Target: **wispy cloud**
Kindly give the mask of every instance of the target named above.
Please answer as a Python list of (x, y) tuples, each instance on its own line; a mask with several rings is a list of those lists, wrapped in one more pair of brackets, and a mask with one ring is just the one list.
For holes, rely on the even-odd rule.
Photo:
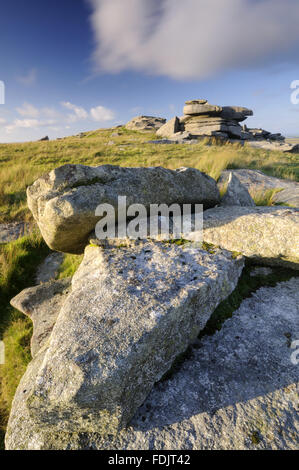
[(49, 127), (54, 125), (55, 121), (51, 120), (47, 121), (41, 121), (37, 119), (15, 119), (12, 123), (6, 126), (5, 125), (5, 130), (8, 134), (18, 129), (37, 129), (43, 127)]
[(72, 111), (72, 113), (68, 115), (69, 122), (75, 122), (79, 120), (82, 120), (87, 119), (88, 115), (88, 113), (84, 108), (73, 104), (69, 102), (63, 102), (60, 104), (66, 108)]
[(90, 111), (90, 114), (93, 120), (98, 122), (102, 122), (109, 121), (113, 120), (115, 116), (113, 111), (109, 109), (102, 106), (98, 106), (94, 108), (93, 107)]
[(38, 117), (40, 113), (38, 109), (36, 107), (29, 103), (25, 102), (22, 106), (17, 108), (17, 112), (22, 116), (24, 117), (28, 117), (37, 118)]
[(94, 56), (95, 67), (99, 71), (118, 72), (128, 69), (143, 71), (153, 74), (164, 75), (177, 79), (202, 79), (216, 74), (224, 70), (245, 67), (254, 67), (270, 63), (277, 63), (284, 60), (298, 63), (299, 33), (299, 4), (298, 0), (165, 0), (89, 0), (93, 9), (91, 22), (96, 41)]
[(23, 105), (16, 108), (16, 112), (21, 116), (8, 121), (0, 117), (0, 124), (3, 124), (3, 128), (6, 134), (15, 136), (22, 135), (31, 136), (36, 135), (36, 131), (43, 128), (45, 132), (60, 132), (64, 129), (69, 130), (73, 128), (76, 133), (78, 131), (77, 127), (83, 125), (87, 126), (89, 121), (91, 127), (93, 122), (107, 122), (113, 120), (115, 116), (114, 112), (108, 108), (100, 105), (87, 110), (84, 107), (76, 105), (68, 101), (60, 102), (60, 108), (52, 107), (37, 107), (31, 103), (27, 102), (23, 103)]
[(26, 86), (31, 86), (35, 84), (37, 80), (37, 73), (36, 69), (30, 69), (28, 72), (23, 75), (19, 75), (16, 79), (18, 82)]

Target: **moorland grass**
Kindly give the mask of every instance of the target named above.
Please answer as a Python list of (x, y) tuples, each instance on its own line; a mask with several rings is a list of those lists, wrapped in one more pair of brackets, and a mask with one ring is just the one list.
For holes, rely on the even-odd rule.
[[(234, 144), (221, 145), (215, 141), (204, 140), (194, 145), (154, 145), (147, 142), (156, 138), (154, 134), (129, 131), (124, 128), (117, 128), (118, 136), (110, 136), (117, 130), (105, 129), (85, 133), (83, 138), (73, 137), (47, 142), (32, 142), (21, 144), (0, 144), (0, 223), (21, 220), (30, 221), (32, 217), (26, 203), (26, 188), (44, 173), (67, 163), (85, 164), (93, 166), (110, 164), (133, 167), (138, 166), (162, 166), (168, 168), (178, 168), (182, 166), (194, 167), (217, 179), (222, 170), (242, 168), (259, 169), (269, 175), (297, 180), (299, 179), (299, 158), (295, 155), (259, 150)], [(0, 340), (4, 339), (6, 358), (5, 364), (0, 366), (0, 449), (3, 445), (5, 428), (14, 393), (30, 359), (30, 339), (32, 332), (32, 323), (29, 319), (12, 308), (8, 302), (23, 289), (34, 284), (34, 277), (37, 267), (50, 251), (39, 234), (33, 234), (11, 243), (0, 246)], [(254, 281), (247, 276), (241, 279), (239, 289), (218, 308), (207, 327), (206, 334), (219, 328), (224, 320), (230, 316), (241, 300), (261, 284), (253, 286)], [(82, 256), (66, 255), (57, 278), (72, 276), (81, 262)], [(268, 194), (259, 203), (271, 204), (273, 194)]]
[(0, 340), (3, 340), (5, 345), (5, 364), (0, 365), (0, 448), (3, 447), (3, 436), (12, 400), (17, 386), (21, 377), (24, 373), (31, 357), (30, 352), (30, 340), (32, 333), (32, 322), (22, 314), (14, 309), (10, 305), (10, 300), (22, 290), (34, 284), (33, 280), (37, 267), (50, 251), (39, 234), (33, 233), (14, 242), (4, 245), (0, 245)]
[(269, 175), (297, 180), (299, 179), (299, 160), (298, 155), (286, 154), (276, 151), (266, 151), (236, 144), (220, 144), (215, 141), (203, 140), (194, 145), (159, 145), (146, 143), (156, 138), (154, 134), (129, 131), (120, 127), (117, 131), (119, 135), (111, 137), (112, 129), (104, 129), (86, 133), (83, 138), (71, 137), (59, 140), (44, 142), (32, 142), (20, 144), (0, 144), (0, 223), (18, 220), (31, 220), (31, 214), (27, 207), (26, 200), (26, 188), (36, 180), (41, 175), (59, 166), (69, 163), (85, 164), (95, 166), (106, 164), (111, 164), (131, 167), (136, 166), (163, 166), (167, 168), (178, 168), (182, 166), (194, 167), (217, 179), (223, 169), (249, 168), (262, 170)]

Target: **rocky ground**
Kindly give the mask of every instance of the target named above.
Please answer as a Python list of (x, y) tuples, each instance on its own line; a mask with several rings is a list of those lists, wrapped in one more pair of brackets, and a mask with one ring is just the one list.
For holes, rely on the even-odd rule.
[[(142, 407), (137, 412), (128, 429), (115, 438), (103, 439), (95, 433), (79, 434), (62, 432), (54, 434), (38, 430), (22, 405), (22, 393), (30, 384), (30, 369), (23, 380), (16, 398), (21, 400), (17, 413), (11, 417), (10, 430), (6, 438), (7, 448), (56, 449), (162, 449), (166, 450), (213, 449), (298, 449), (299, 422), (297, 413), (299, 372), (291, 347), (292, 340), (299, 338), (298, 320), (299, 290), (298, 277), (271, 288), (261, 288), (252, 297), (245, 299), (240, 307), (218, 332), (211, 336), (206, 336), (192, 348), (191, 355), (171, 378), (155, 385)], [(12, 425), (17, 427), (12, 433)]]
[[(299, 255), (296, 241), (299, 235), (298, 209), (294, 207), (257, 207), (251, 195), (253, 185), (276, 190), (281, 182), (252, 173), (224, 172), (218, 186), (214, 179), (192, 168), (173, 170), (161, 168), (124, 168), (108, 165), (93, 168), (81, 165), (65, 165), (41, 177), (27, 190), (28, 204), (45, 240), (50, 247), (64, 253), (52, 253), (37, 270), (36, 286), (23, 290), (10, 303), (33, 320), (34, 330), (31, 345), (33, 359), (19, 385), (14, 399), (6, 435), (7, 449), (277, 449), (296, 449), (298, 428), (297, 410), (299, 374), (296, 347), (298, 338), (298, 277)], [(183, 238), (170, 241), (157, 234), (144, 235), (136, 241), (110, 234), (105, 242), (97, 240), (94, 235), (100, 214), (95, 215), (96, 206), (102, 201), (119, 210), (117, 197), (127, 195), (127, 204), (142, 203), (147, 209), (152, 204), (203, 204), (203, 231), (194, 231), (194, 241)], [(230, 311), (231, 319), (227, 313), (210, 333), (209, 324), (215, 312), (241, 284), (244, 265), (256, 264), (247, 281), (262, 277), (266, 283), (272, 272), (289, 268), (287, 281), (251, 291)], [(65, 253), (84, 253), (84, 258), (72, 279), (55, 280)], [(289, 203), (298, 187), (287, 183), (281, 189)], [(198, 233), (203, 235), (203, 245), (198, 244)]]
[(14, 222), (10, 223), (0, 224), (0, 243), (8, 243), (12, 241), (14, 241), (23, 236), (26, 234), (30, 233), (31, 229), (31, 225), (24, 222)]

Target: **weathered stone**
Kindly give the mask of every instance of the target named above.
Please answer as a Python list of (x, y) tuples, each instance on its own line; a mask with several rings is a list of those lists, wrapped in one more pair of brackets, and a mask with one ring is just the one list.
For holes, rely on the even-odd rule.
[(148, 131), (154, 132), (156, 131), (166, 123), (166, 119), (158, 117), (148, 116), (137, 116), (127, 123), (125, 127), (129, 130)]
[(201, 126), (196, 125), (198, 124), (191, 124), (187, 123), (189, 124), (185, 124), (185, 130), (193, 136), (212, 136), (219, 132), (226, 133), (228, 129), (226, 124), (220, 124)]
[(157, 136), (162, 137), (170, 137), (174, 134), (180, 131), (180, 125), (178, 117), (174, 117), (161, 127), (159, 128), (157, 132)]
[(199, 249), (193, 243), (182, 246), (149, 241), (129, 244), (118, 249), (106, 250), (91, 246), (87, 247), (84, 259), (72, 282), (72, 291), (64, 303), (51, 336), (48, 350), (36, 375), (33, 387), (24, 397), (31, 417), (38, 425), (39, 429), (50, 429), (54, 431), (97, 432), (103, 435), (113, 434), (128, 423), (136, 410), (143, 402), (155, 383), (168, 371), (177, 355), (185, 351), (188, 345), (193, 342), (219, 303), (229, 295), (236, 286), (244, 264), (242, 257), (234, 258), (230, 253), (216, 249), (212, 254)]
[(183, 111), (185, 115), (201, 115), (199, 114), (208, 115), (219, 115), (223, 109), (219, 106), (217, 106), (207, 103), (205, 104), (193, 104), (185, 105)]
[(274, 151), (278, 151), (286, 153), (299, 153), (299, 144), (283, 143), (284, 142), (274, 141), (263, 140), (260, 140), (256, 141), (249, 141), (248, 143), (251, 147), (265, 150)]
[(255, 138), (260, 137), (264, 138), (264, 139), (268, 137), (271, 133), (261, 128), (247, 128), (248, 132), (252, 134)]
[(279, 133), (273, 134), (265, 130), (260, 128), (259, 129), (251, 128), (253, 129), (248, 129), (248, 132), (252, 135), (254, 139), (259, 140), (267, 140), (281, 141), (281, 142), (285, 141), (285, 137), (280, 134), (282, 133)]
[(51, 427), (41, 428), (36, 420), (30, 417), (26, 403), (43, 360), (43, 354), (39, 355), (31, 364), (21, 382), (14, 400), (6, 437), (6, 450), (28, 449), (45, 450), (109, 449), (114, 450), (217, 450), (267, 449), (298, 450), (298, 366), (291, 361), (291, 355), (295, 353), (289, 342), (298, 338), (298, 315), (299, 293), (298, 277), (273, 287), (261, 288), (249, 298), (243, 301), (240, 307), (218, 332), (211, 336), (206, 336), (194, 347), (180, 369), (167, 380), (156, 384), (143, 405), (136, 413), (128, 429), (114, 437), (104, 439), (98, 433), (54, 432)]
[(109, 203), (117, 209), (118, 203), (118, 196), (127, 196), (127, 206), (135, 203), (142, 204), (148, 209), (150, 204), (195, 203), (202, 203), (206, 207), (212, 207), (219, 202), (220, 197), (216, 182), (208, 176), (195, 169), (189, 168), (183, 168), (176, 170), (170, 170), (159, 167), (153, 168), (125, 168), (108, 165), (97, 167), (91, 167), (80, 165), (65, 165), (36, 180), (34, 184), (27, 189), (28, 204), (46, 242), (53, 250), (74, 253), (79, 253), (83, 252), (89, 234), (95, 227), (100, 218), (95, 213), (97, 206), (102, 203)]
[(220, 115), (222, 117), (227, 120), (234, 120), (238, 122), (242, 122), (243, 121), (249, 116), (253, 116), (253, 111), (249, 109), (244, 107), (232, 106), (224, 106), (226, 107), (222, 107), (222, 111)]
[(208, 210), (204, 212), (204, 228), (203, 235), (204, 241), (208, 242), (225, 249), (241, 253), (249, 259), (271, 265), (278, 265), (299, 269), (299, 252), (298, 248), (299, 226), (299, 210), (293, 208), (271, 207), (248, 207), (232, 206), (230, 207), (221, 207)]
[(285, 142), (283, 141), (285, 141), (285, 137), (280, 134), (282, 133), (277, 133), (275, 134), (270, 134), (268, 137), (268, 139), (275, 141)]
[(227, 125), (227, 121), (222, 118), (218, 116), (200, 115), (187, 115), (180, 118), (180, 124), (191, 125), (203, 126), (221, 124)]
[(253, 207), (255, 204), (249, 193), (247, 189), (234, 174), (230, 171), (227, 183), (226, 191), (221, 201), (221, 206), (249, 206)]
[(243, 186), (245, 186), (252, 197), (261, 196), (265, 195), (269, 191), (273, 191), (272, 199), (274, 203), (289, 205), (295, 207), (299, 207), (299, 183), (293, 181), (265, 175), (262, 171), (246, 169), (242, 169), (238, 170), (227, 170), (222, 173), (220, 178), (218, 181), (218, 186), (221, 190), (226, 185), (230, 174), (231, 173), (240, 181)]
[(54, 281), (26, 289), (11, 300), (11, 305), (32, 319), (34, 328), (34, 332), (31, 341), (31, 351), (33, 358), (47, 342), (53, 329), (60, 310), (70, 290), (71, 278), (61, 280)]
[(39, 266), (35, 278), (36, 284), (48, 282), (56, 279), (58, 275), (60, 266), (63, 262), (65, 254), (54, 252), (47, 256), (43, 262)]
[(189, 100), (184, 103), (187, 105), (197, 104), (201, 104), (203, 105), (207, 103), (207, 100), (203, 99), (198, 99), (200, 100)]
[(259, 276), (268, 276), (272, 274), (273, 274), (273, 269), (269, 267), (257, 266), (256, 266), (252, 268), (250, 272), (250, 276), (254, 277)]
[(8, 243), (16, 240), (30, 233), (34, 230), (35, 227), (28, 223), (22, 222), (11, 222), (13, 223), (8, 223), (0, 224), (0, 244), (3, 243)]

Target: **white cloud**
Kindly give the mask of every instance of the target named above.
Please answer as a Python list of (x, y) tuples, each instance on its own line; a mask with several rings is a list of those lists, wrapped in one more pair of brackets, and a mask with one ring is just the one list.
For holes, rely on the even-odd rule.
[(93, 120), (98, 122), (102, 122), (109, 121), (113, 120), (115, 116), (112, 110), (109, 109), (102, 106), (98, 106), (94, 108), (93, 107), (90, 111), (90, 114)]
[(35, 107), (29, 103), (24, 103), (22, 107), (18, 107), (17, 110), (17, 111), (21, 116), (26, 117), (30, 117), (35, 118), (39, 116), (39, 110)]
[(60, 104), (66, 108), (72, 111), (72, 112), (73, 113), (68, 115), (69, 122), (75, 122), (79, 120), (83, 120), (88, 118), (88, 112), (82, 107), (77, 106), (69, 102), (63, 102)]
[(37, 80), (37, 73), (36, 69), (30, 69), (26, 74), (22, 75), (21, 75), (16, 78), (18, 82), (26, 86), (30, 86), (35, 84)]
[(19, 119), (15, 119), (12, 124), (5, 126), (5, 130), (8, 134), (18, 129), (36, 129), (42, 127), (46, 127), (51, 126), (55, 124), (55, 121), (51, 120), (47, 121), (42, 121), (35, 119), (22, 119), (24, 120)]
[(127, 69), (132, 69), (167, 76), (178, 79), (203, 79), (227, 69), (255, 66), (278, 62), (289, 61), (298, 62), (299, 35), (299, 4), (298, 0), (138, 0), (89, 0), (93, 9), (91, 21), (96, 40), (96, 49), (94, 53), (96, 68), (102, 71), (117, 72)]
[(0, 124), (5, 124), (6, 123), (6, 119), (0, 117)]
[(49, 107), (45, 107), (43, 108), (42, 108), (41, 112), (45, 117), (55, 119), (59, 119), (63, 117), (61, 113), (59, 112), (54, 108)]

